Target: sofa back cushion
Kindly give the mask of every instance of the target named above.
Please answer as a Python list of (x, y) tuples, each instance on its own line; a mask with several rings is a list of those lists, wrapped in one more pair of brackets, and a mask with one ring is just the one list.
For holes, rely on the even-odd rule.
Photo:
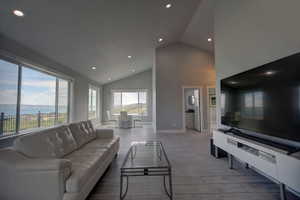
[(91, 121), (92, 120), (89, 120), (85, 122), (87, 130), (92, 134), (95, 135), (96, 138), (96, 130), (95, 130)]
[(14, 142), (14, 149), (20, 152), (29, 157), (38, 158), (61, 158), (77, 149), (77, 144), (68, 126), (62, 126), (53, 128), (41, 131), (26, 135), (18, 137)]
[(87, 143), (96, 138), (96, 133), (89, 128), (86, 121), (81, 121), (83, 122), (73, 123), (69, 125), (69, 126), (73, 135), (75, 140), (76, 140), (78, 147), (80, 147)]

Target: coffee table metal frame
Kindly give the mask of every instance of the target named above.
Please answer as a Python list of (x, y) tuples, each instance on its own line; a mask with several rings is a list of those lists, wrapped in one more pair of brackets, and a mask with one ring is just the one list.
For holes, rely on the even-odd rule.
[[(152, 145), (159, 149), (159, 151), (157, 151), (157, 155), (160, 160), (162, 159), (162, 154), (165, 158), (166, 162), (166, 166), (153, 166), (131, 167), (125, 167), (127, 161), (130, 159), (133, 161), (138, 150), (138, 145), (141, 143), (137, 142), (132, 144), (126, 155), (120, 170), (121, 170), (120, 177), (120, 199), (123, 200), (126, 196), (128, 191), (129, 183), (129, 177), (142, 176), (162, 176), (163, 178), (164, 185), (164, 189), (167, 195), (170, 199), (171, 200), (173, 200), (172, 177), (172, 168), (164, 148), (161, 142), (159, 141), (145, 141), (147, 142), (142, 142), (146, 145)], [(125, 188), (123, 187), (124, 185), (124, 178), (125, 180)], [(167, 185), (167, 180), (165, 179), (168, 179), (168, 183)], [(124, 191), (122, 190), (125, 189)]]

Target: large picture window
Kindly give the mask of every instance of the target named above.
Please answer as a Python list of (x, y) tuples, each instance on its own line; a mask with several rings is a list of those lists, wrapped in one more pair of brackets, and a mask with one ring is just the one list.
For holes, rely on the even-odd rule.
[(95, 87), (91, 85), (89, 87), (89, 97), (88, 114), (88, 118), (91, 119), (96, 119), (97, 117), (98, 107), (97, 103), (98, 99), (97, 94), (98, 96), (98, 89)]
[(115, 115), (119, 115), (121, 110), (122, 111), (126, 111), (129, 115), (142, 116), (146, 116), (148, 115), (147, 108), (147, 90), (143, 89), (140, 89), (136, 90), (132, 90), (112, 91), (112, 97), (113, 103), (111, 109), (112, 114)]
[(0, 137), (16, 134), (28, 129), (49, 127), (68, 122), (69, 104), (69, 81), (57, 77), (41, 71), (0, 59)]
[(5, 61), (0, 59), (0, 115), (0, 136), (4, 134), (5, 133), (11, 133), (16, 132), (16, 125), (17, 105), (18, 82), (18, 77), (19, 69), (18, 65), (8, 62)]

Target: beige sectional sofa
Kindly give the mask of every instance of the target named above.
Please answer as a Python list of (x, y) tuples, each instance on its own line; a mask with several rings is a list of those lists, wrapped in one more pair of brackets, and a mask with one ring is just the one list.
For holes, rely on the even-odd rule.
[(86, 198), (94, 186), (118, 153), (119, 147), (119, 137), (114, 136), (113, 130), (105, 129), (94, 129), (90, 121), (83, 121), (85, 122), (74, 123), (67, 126), (62, 126), (37, 132), (19, 137), (15, 140), (12, 148), (4, 149), (0, 150), (0, 200), (82, 200)]

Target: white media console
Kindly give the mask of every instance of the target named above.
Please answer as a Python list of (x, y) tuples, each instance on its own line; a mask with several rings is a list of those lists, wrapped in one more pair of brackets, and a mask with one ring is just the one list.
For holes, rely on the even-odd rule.
[(215, 130), (213, 133), (213, 137), (214, 145), (222, 149), (228, 153), (229, 161), (229, 167), (232, 168), (232, 159), (233, 157), (243, 162), (248, 166), (249, 165), (259, 171), (263, 174), (280, 184), (281, 198), (282, 200), (286, 199), (285, 194), (285, 188), (290, 189), (290, 190), (300, 194), (300, 152), (289, 155), (288, 156), (286, 151), (264, 144), (245, 138), (228, 133), (224, 133), (220, 131)]

